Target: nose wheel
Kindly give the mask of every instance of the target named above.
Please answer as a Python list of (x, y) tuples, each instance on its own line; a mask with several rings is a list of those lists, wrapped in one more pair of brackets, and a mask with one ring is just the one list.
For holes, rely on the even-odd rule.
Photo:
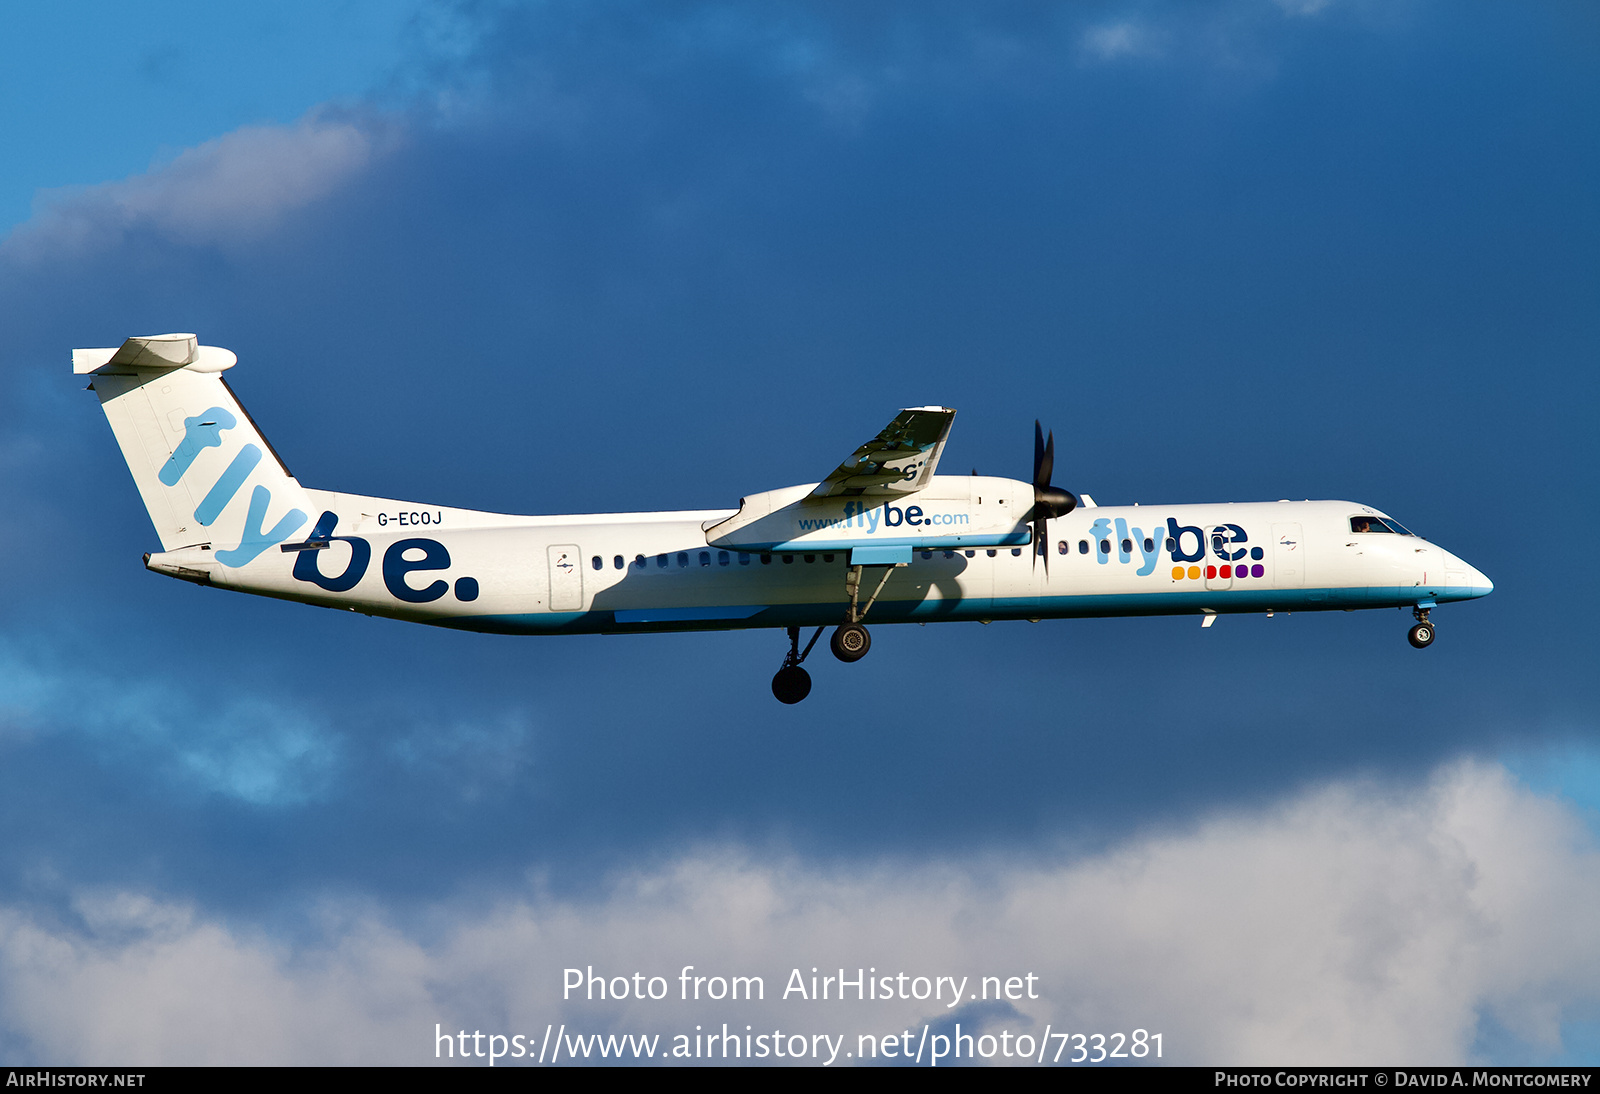
[(1428, 618), (1429, 609), (1419, 607), (1413, 609), (1413, 614), (1417, 622), (1408, 632), (1408, 641), (1414, 648), (1424, 649), (1433, 643), (1435, 635), (1435, 630)]

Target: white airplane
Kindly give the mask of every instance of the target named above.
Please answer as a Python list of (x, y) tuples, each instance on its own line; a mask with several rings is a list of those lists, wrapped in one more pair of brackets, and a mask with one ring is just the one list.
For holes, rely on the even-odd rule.
[[(1208, 627), (1223, 613), (1411, 608), (1410, 643), (1423, 649), (1435, 638), (1428, 613), (1438, 604), (1485, 596), (1494, 586), (1481, 572), (1369, 506), (1344, 501), (1106, 506), (1052, 486), (1053, 446), (1036, 424), (1033, 481), (935, 474), (955, 412), (942, 406), (907, 409), (821, 481), (750, 495), (733, 508), (675, 512), (541, 516), (505, 515), (305, 488), (293, 477), (220, 375), (237, 357), (186, 334), (130, 338), (119, 348), (74, 350), (73, 369), (96, 391), (162, 543), (162, 552), (144, 555), (147, 569), (195, 583), (440, 626), (507, 634), (612, 633), (784, 627), (790, 648), (771, 685), (780, 702), (799, 703), (811, 690), (804, 662), (824, 629), (834, 626), (831, 649), (841, 661), (856, 662), (870, 650), (867, 616), (877, 623), (1192, 614)], [(802, 652), (801, 627), (818, 628)]]

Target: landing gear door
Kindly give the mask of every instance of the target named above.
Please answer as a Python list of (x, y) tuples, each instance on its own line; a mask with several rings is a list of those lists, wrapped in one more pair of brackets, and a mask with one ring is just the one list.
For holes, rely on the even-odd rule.
[(1272, 524), (1272, 553), (1273, 565), (1272, 584), (1279, 588), (1299, 588), (1305, 586), (1306, 552), (1300, 524), (1295, 523)]
[(550, 596), (549, 607), (551, 611), (561, 612), (582, 611), (583, 599), (581, 555), (577, 545), (550, 545), (547, 550), (549, 568)]

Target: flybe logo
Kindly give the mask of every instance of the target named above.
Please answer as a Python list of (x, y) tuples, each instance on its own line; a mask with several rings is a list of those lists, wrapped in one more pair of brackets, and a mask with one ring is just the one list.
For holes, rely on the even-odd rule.
[(801, 532), (835, 529), (861, 529), (871, 536), (881, 528), (952, 526), (966, 526), (970, 519), (968, 513), (925, 513), (920, 506), (913, 505), (903, 508), (892, 505), (869, 507), (851, 500), (844, 505), (842, 517), (803, 518), (796, 521)]
[(1182, 525), (1172, 517), (1147, 532), (1139, 527), (1130, 527), (1125, 518), (1102, 518), (1091, 524), (1090, 537), (1083, 544), (1095, 553), (1098, 564), (1108, 565), (1114, 560), (1120, 564), (1139, 562), (1138, 577), (1155, 573), (1164, 552), (1172, 564), (1170, 574), (1173, 580), (1257, 579), (1266, 576), (1263, 547), (1249, 545), (1247, 532), (1237, 524), (1216, 524), (1208, 527)]
[[(381, 570), (385, 586), (395, 598), (405, 603), (424, 604), (439, 600), (453, 589), (456, 599), (463, 602), (476, 601), (480, 591), (477, 579), (465, 576), (456, 578), (453, 583), (438, 578), (418, 588), (409, 578), (413, 574), (422, 574), (424, 581), (429, 572), (447, 570), (453, 564), (446, 545), (432, 539), (416, 537), (398, 540), (387, 546), (382, 559)], [(339, 518), (331, 511), (325, 511), (321, 515), (304, 545), (296, 544), (283, 548), (299, 550), (292, 574), (296, 580), (311, 583), (331, 592), (346, 592), (354, 588), (366, 574), (372, 559), (372, 546), (365, 537), (331, 535)], [(323, 574), (319, 562), (320, 551), (335, 541), (350, 544), (350, 555), (343, 571), (333, 575)]]
[[(334, 593), (353, 589), (366, 574), (372, 559), (372, 545), (362, 537), (332, 535), (339, 517), (328, 510), (321, 515), (304, 543), (288, 544), (282, 549), (298, 552), (291, 576)], [(451, 582), (436, 579), (418, 588), (409, 575), (450, 569), (451, 557), (443, 543), (427, 538), (404, 538), (387, 546), (380, 565), (385, 587), (399, 601), (423, 605), (440, 599), (453, 589), (456, 598), (466, 603), (478, 599), (479, 585), (475, 578), (462, 576)], [(232, 568), (246, 565), (270, 547), (283, 543), (307, 522), (308, 514), (294, 507), (268, 530), (264, 522), (273, 497), (268, 486), (257, 485), (253, 488), (239, 546), (215, 552), (216, 560)], [(222, 447), (223, 433), (238, 426), (237, 416), (223, 407), (211, 407), (198, 416), (185, 418), (184, 438), (158, 473), (159, 482), (170, 487), (180, 484), (204, 449)], [(256, 443), (245, 443), (194, 510), (194, 518), (204, 527), (212, 526), (264, 457)], [(323, 574), (317, 558), (333, 541), (349, 543), (350, 555), (342, 572), (334, 575)]]
[[(230, 567), (244, 566), (268, 548), (285, 540), (306, 522), (308, 514), (296, 508), (291, 509), (270, 529), (264, 527), (272, 493), (265, 485), (256, 485), (252, 492), (238, 547), (216, 551), (215, 559)], [(170, 488), (179, 484), (204, 449), (222, 446), (222, 433), (238, 426), (235, 415), (223, 407), (211, 407), (198, 416), (185, 418), (184, 438), (158, 473), (159, 481)], [(246, 442), (194, 510), (193, 517), (202, 527), (210, 527), (236, 495), (264, 456), (260, 447)]]

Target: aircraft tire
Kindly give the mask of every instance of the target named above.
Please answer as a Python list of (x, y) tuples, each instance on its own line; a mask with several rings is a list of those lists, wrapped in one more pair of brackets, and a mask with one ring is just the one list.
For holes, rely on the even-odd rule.
[(797, 704), (807, 697), (812, 687), (811, 679), (808, 672), (799, 666), (786, 666), (778, 671), (773, 678), (771, 686), (774, 696), (782, 703), (789, 705)]
[(838, 627), (830, 638), (830, 648), (836, 658), (845, 663), (851, 663), (861, 660), (870, 650), (871, 642), (870, 635), (865, 627), (857, 623), (848, 623)]
[(1413, 647), (1419, 649), (1425, 648), (1432, 644), (1436, 633), (1431, 623), (1419, 622), (1411, 628), (1408, 634), (1408, 640)]

